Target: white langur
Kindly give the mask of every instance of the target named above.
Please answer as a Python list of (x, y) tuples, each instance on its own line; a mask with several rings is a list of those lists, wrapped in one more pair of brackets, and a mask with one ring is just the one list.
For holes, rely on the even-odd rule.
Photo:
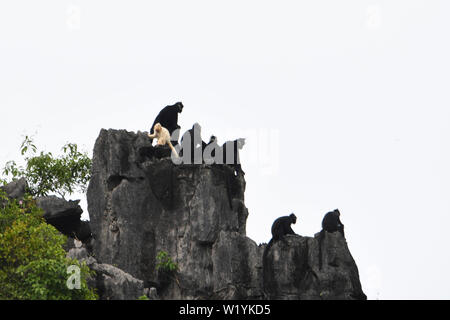
[(176, 156), (177, 158), (179, 157), (177, 152), (173, 146), (170, 139), (170, 134), (168, 130), (166, 128), (162, 127), (160, 123), (156, 123), (154, 127), (154, 133), (152, 134), (148, 134), (148, 136), (152, 139), (156, 138), (157, 140), (157, 145), (161, 145), (162, 146), (168, 144), (172, 151)]

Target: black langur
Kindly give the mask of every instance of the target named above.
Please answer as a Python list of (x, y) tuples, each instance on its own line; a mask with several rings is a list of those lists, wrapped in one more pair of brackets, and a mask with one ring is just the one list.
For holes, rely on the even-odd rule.
[[(221, 152), (222, 151), (220, 146), (219, 146), (217, 141), (218, 141), (216, 136), (212, 135), (210, 138), (209, 142), (204, 146), (203, 151), (204, 162), (207, 164), (220, 163), (222, 163), (223, 158)], [(217, 159), (216, 157), (217, 154)]]
[(191, 129), (184, 133), (181, 139), (181, 144), (182, 152), (180, 152), (181, 157), (185, 155), (187, 150), (187, 154), (190, 154), (190, 159), (183, 158), (184, 163), (191, 164), (201, 164), (203, 161), (203, 151), (206, 147), (206, 143), (202, 140), (201, 133), (201, 127), (199, 123), (195, 123)]
[(264, 260), (269, 250), (272, 246), (274, 242), (280, 240), (284, 241), (284, 236), (290, 234), (295, 235), (296, 233), (292, 230), (291, 225), (296, 223), (297, 219), (296, 215), (292, 212), (289, 216), (285, 216), (277, 218), (274, 222), (271, 229), (272, 237), (264, 251), (263, 258)]
[(340, 213), (338, 209), (335, 210), (327, 213), (324, 217), (322, 221), (322, 230), (318, 236), (319, 246), (319, 267), (321, 270), (323, 264), (322, 249), (323, 241), (325, 236), (325, 232), (333, 233), (339, 231), (345, 239), (344, 226), (340, 220)]
[(345, 237), (344, 230), (344, 226), (340, 220), (340, 213), (338, 209), (334, 209), (336, 210), (327, 213), (323, 219), (322, 224), (322, 229), (328, 232), (332, 233), (338, 231)]
[(274, 222), (271, 229), (272, 235), (272, 240), (274, 241), (282, 239), (285, 235), (290, 234), (295, 234), (291, 227), (291, 224), (295, 224), (297, 220), (297, 218), (294, 213), (293, 213), (288, 216), (284, 216), (277, 219)]
[[(182, 102), (178, 102), (173, 105), (167, 106), (160, 111), (155, 120), (150, 130), (150, 134), (154, 134), (154, 127), (156, 123), (160, 123), (162, 127), (166, 128), (171, 136), (175, 130), (180, 129), (180, 127), (178, 124), (178, 113), (182, 112), (184, 106), (183, 106)], [(179, 139), (172, 139), (177, 141)], [(174, 144), (178, 144), (175, 141)]]
[(241, 174), (245, 175), (245, 173), (242, 169), (241, 163), (240, 161), (239, 150), (241, 150), (245, 144), (245, 138), (242, 138), (232, 141), (225, 142), (222, 147), (223, 157), (223, 163), (234, 167), (236, 174)]

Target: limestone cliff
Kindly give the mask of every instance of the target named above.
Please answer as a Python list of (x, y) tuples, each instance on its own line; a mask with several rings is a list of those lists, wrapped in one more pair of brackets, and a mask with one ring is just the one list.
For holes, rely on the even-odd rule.
[[(94, 149), (92, 178), (88, 190), (88, 208), (93, 236), (93, 254), (100, 264), (113, 265), (135, 278), (142, 280), (145, 288), (156, 288), (160, 299), (364, 299), (356, 265), (347, 247), (345, 239), (339, 234), (322, 233), (313, 238), (294, 236), (286, 237), (286, 242), (276, 242), (264, 256), (265, 245), (258, 245), (245, 234), (248, 211), (244, 203), (245, 181), (242, 175), (235, 176), (233, 171), (228, 165), (174, 165), (165, 148), (153, 147), (144, 133), (134, 133), (121, 130), (101, 130)], [(172, 280), (168, 281), (156, 266), (156, 255), (163, 250), (178, 264), (178, 271)], [(120, 298), (133, 299), (138, 297), (126, 295)]]

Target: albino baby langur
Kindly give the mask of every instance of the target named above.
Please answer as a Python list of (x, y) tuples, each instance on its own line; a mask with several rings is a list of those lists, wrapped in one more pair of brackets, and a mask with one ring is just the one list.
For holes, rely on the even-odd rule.
[(169, 145), (169, 146), (174, 154), (175, 154), (178, 159), (178, 154), (172, 144), (170, 138), (170, 134), (168, 130), (166, 128), (162, 127), (160, 123), (156, 123), (154, 127), (154, 133), (152, 134), (148, 134), (148, 136), (152, 139), (156, 138), (157, 140), (157, 145)]

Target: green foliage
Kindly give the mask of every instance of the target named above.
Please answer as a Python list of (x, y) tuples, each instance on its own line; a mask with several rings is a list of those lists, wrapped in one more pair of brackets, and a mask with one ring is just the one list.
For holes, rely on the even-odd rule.
[(174, 262), (167, 252), (161, 251), (156, 255), (157, 263), (156, 268), (159, 272), (158, 277), (161, 282), (162, 286), (167, 285), (170, 281), (174, 280), (181, 289), (179, 280), (177, 274), (178, 268), (178, 264)]
[(44, 222), (42, 210), (38, 208), (35, 204), (35, 202), (30, 195), (25, 195), (24, 199), (20, 201), (10, 200), (6, 195), (2, 189), (0, 189), (0, 234), (4, 233), (7, 227), (11, 227), (14, 222), (18, 223), (22, 221), (25, 221), (31, 225), (36, 226)]
[[(31, 262), (27, 265), (19, 267), (16, 272), (22, 280), (18, 296), (22, 299), (57, 300), (96, 300), (98, 297), (94, 291), (87, 286), (87, 277), (92, 276), (93, 272), (87, 267), (85, 263), (81, 264), (77, 261), (67, 259), (63, 261), (59, 259), (40, 259)], [(68, 276), (67, 268), (71, 265), (74, 265), (80, 268), (81, 281), (80, 284), (80, 289), (69, 289), (66, 283)]]
[[(97, 294), (87, 286), (87, 277), (94, 275), (85, 264), (81, 264), (76, 260), (67, 259), (63, 246), (67, 240), (65, 236), (61, 234), (52, 226), (45, 222), (42, 211), (36, 207), (34, 200), (29, 195), (20, 201), (8, 199), (0, 189), (0, 300), (7, 299), (56, 299), (60, 300), (75, 299), (97, 299)], [(66, 269), (71, 265), (77, 265), (80, 270), (80, 282), (81, 288), (70, 290), (66, 283), (69, 276)]]
[(69, 143), (62, 147), (63, 155), (55, 158), (52, 153), (42, 151), (37, 155), (37, 149), (33, 142), (32, 138), (27, 135), (21, 145), (20, 150), (26, 164), (25, 167), (20, 166), (14, 161), (7, 162), (3, 170), (3, 174), (7, 177), (12, 179), (24, 177), (27, 181), (29, 185), (31, 194), (35, 196), (44, 196), (50, 193), (56, 193), (63, 197), (67, 194), (71, 194), (76, 191), (86, 192), (87, 183), (90, 179), (90, 173), (92, 162), (86, 153), (79, 152), (76, 144)]
[(172, 261), (171, 257), (169, 256), (167, 252), (163, 251), (161, 251), (157, 254), (156, 258), (158, 263), (156, 267), (158, 271), (159, 270), (165, 271), (170, 273), (174, 272), (178, 270), (178, 265)]
[(151, 300), (145, 295), (143, 295), (139, 297), (138, 300)]

